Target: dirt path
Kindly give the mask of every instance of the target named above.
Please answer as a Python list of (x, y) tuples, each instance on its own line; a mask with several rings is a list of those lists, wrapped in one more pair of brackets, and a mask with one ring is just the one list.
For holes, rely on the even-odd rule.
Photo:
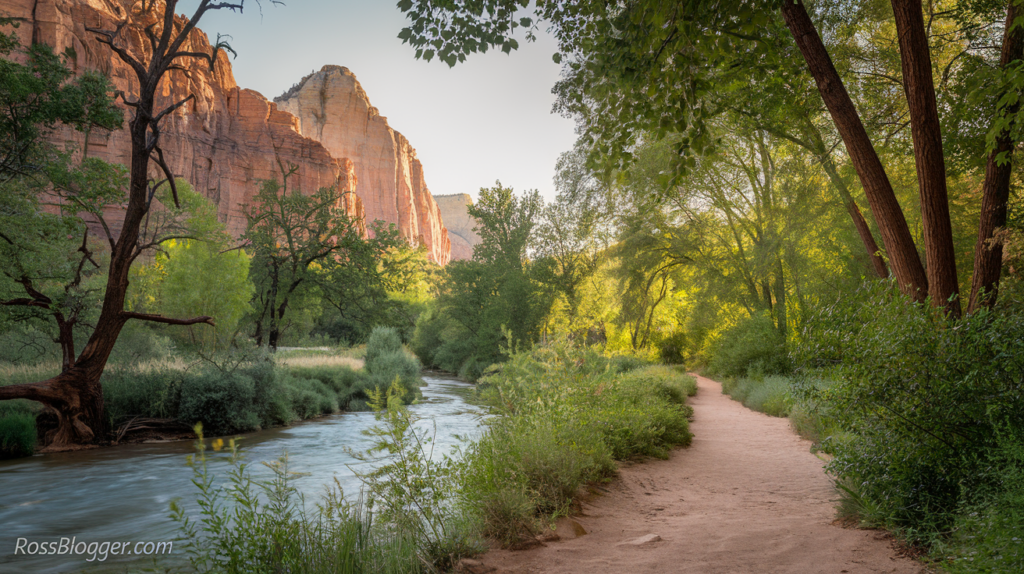
[[(621, 478), (583, 506), (583, 515), (575, 519), (589, 533), (576, 537), (572, 525), (563, 520), (558, 529), (561, 539), (527, 551), (490, 551), (466, 570), (515, 574), (554, 573), (671, 573), (829, 573), (919, 573), (925, 570), (913, 560), (897, 557), (885, 536), (878, 532), (843, 528), (833, 525), (835, 493), (822, 469), (823, 462), (809, 452), (809, 443), (791, 431), (788, 421), (751, 411), (722, 394), (719, 383), (698, 376), (699, 392), (691, 401), (694, 411), (692, 446), (674, 451), (669, 460), (646, 462), (621, 469)], [(656, 534), (661, 540), (643, 542)]]

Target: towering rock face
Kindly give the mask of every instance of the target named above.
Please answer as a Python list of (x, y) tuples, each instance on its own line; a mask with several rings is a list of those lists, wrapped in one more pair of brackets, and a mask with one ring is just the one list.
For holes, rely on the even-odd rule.
[[(298, 120), (252, 90), (241, 89), (236, 85), (228, 58), (221, 53), (214, 71), (199, 61), (179, 60), (188, 72), (170, 71), (162, 81), (158, 109), (192, 95), (196, 98), (166, 118), (162, 127), (161, 146), (174, 174), (185, 179), (217, 205), (219, 217), (236, 237), (245, 231), (245, 211), (262, 180), (282, 176), (282, 167), (296, 166), (297, 171), (288, 180), (288, 188), (311, 192), (334, 184), (347, 193), (342, 201), (346, 211), (355, 218), (363, 215), (362, 206), (354, 192), (356, 184), (355, 164), (341, 156), (332, 155), (322, 144), (298, 133)], [(137, 79), (129, 67), (85, 30), (85, 26), (113, 29), (134, 2), (130, 0), (0, 0), (0, 16), (14, 17), (22, 25), (16, 30), (23, 46), (37, 41), (51, 45), (58, 54), (71, 47), (74, 56), (70, 64), (75, 71), (96, 70), (110, 77), (116, 88), (131, 96), (138, 91)], [(128, 165), (131, 146), (126, 122), (124, 129), (111, 132), (92, 131), (86, 143), (82, 135), (67, 128), (48, 136), (57, 145), (72, 142), (91, 156)], [(130, 51), (147, 62), (148, 44), (139, 26), (147, 22), (137, 22), (122, 33)], [(191, 36), (187, 50), (208, 53), (211, 49), (207, 36), (197, 29)], [(122, 218), (115, 208), (107, 219), (116, 228)], [(400, 222), (397, 213), (391, 221)]]
[(380, 220), (396, 223), (404, 238), (426, 246), (431, 259), (442, 265), (448, 263), (451, 246), (441, 213), (424, 181), (422, 165), (416, 157), (416, 152), (403, 135), (392, 129), (369, 100), (356, 78), (346, 67), (325, 66), (321, 70), (306, 77), (292, 89), (274, 100), (278, 107), (298, 118), (298, 129), (301, 134), (322, 143), (334, 157), (347, 157), (353, 162), (357, 181), (356, 193), (363, 203), (367, 221)]
[(474, 230), (478, 225), (477, 220), (470, 215), (467, 208), (473, 204), (472, 199), (468, 194), (454, 194), (450, 195), (438, 195), (434, 197), (446, 226), (451, 243), (451, 260), (467, 260), (472, 258), (473, 248), (481, 242), (480, 238)]

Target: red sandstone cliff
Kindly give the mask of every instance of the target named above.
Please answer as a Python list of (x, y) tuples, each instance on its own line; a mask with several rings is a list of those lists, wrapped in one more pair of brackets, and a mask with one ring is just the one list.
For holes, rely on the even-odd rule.
[(422, 165), (416, 157), (416, 152), (403, 135), (392, 129), (369, 100), (356, 78), (347, 68), (329, 65), (303, 79), (295, 87), (274, 100), (280, 109), (289, 112), (298, 118), (299, 132), (322, 143), (334, 156), (351, 158), (357, 180), (356, 192), (365, 207), (367, 220), (381, 219), (396, 224), (406, 239), (426, 246), (432, 259), (443, 266), (449, 261), (451, 247), (448, 234), (439, 209), (424, 181)]
[(473, 205), (472, 198), (467, 194), (453, 194), (449, 195), (435, 195), (434, 199), (444, 220), (451, 242), (451, 260), (468, 260), (472, 258), (473, 248), (482, 242), (475, 229), (480, 224), (468, 211), (468, 207)]
[[(288, 186), (310, 192), (332, 184), (347, 192), (345, 207), (350, 216), (364, 216), (361, 194), (371, 199), (372, 208), (365, 213), (369, 220), (380, 219), (397, 224), (405, 237), (427, 245), (431, 258), (442, 265), (448, 262), (450, 246), (437, 207), (423, 183), (422, 168), (407, 141), (395, 132), (391, 137), (395, 169), (394, 181), (379, 179), (388, 166), (367, 172), (362, 155), (349, 158), (300, 133), (300, 120), (252, 90), (241, 89), (236, 85), (227, 56), (220, 54), (214, 72), (200, 62), (184, 62), (189, 72), (171, 71), (162, 82), (164, 106), (194, 93), (197, 98), (164, 120), (161, 143), (171, 169), (216, 203), (220, 218), (237, 237), (245, 228), (244, 208), (251, 203), (260, 181), (280, 175), (282, 167), (297, 166), (298, 170), (288, 181)], [(135, 74), (106, 47), (98, 43), (85, 27), (113, 28), (113, 22), (121, 20), (131, 0), (0, 0), (0, 15), (16, 18), (22, 25), (17, 31), (24, 46), (34, 41), (51, 45), (59, 53), (70, 47), (76, 56), (71, 64), (75, 70), (98, 70), (109, 76), (117, 89), (129, 94), (137, 92)], [(88, 140), (88, 155), (127, 165), (130, 154), (130, 139), (126, 129), (112, 132), (93, 131)], [(145, 56), (148, 46), (137, 26), (125, 31), (132, 52)], [(197, 29), (191, 39), (193, 51), (210, 52), (207, 35)], [(51, 137), (56, 142), (72, 141), (84, 148), (82, 135), (64, 129)]]

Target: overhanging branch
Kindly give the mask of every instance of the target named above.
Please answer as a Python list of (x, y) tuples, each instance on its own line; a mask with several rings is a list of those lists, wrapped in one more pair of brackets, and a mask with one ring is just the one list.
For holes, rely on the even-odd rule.
[(203, 323), (212, 326), (216, 326), (212, 317), (204, 316), (186, 319), (180, 319), (165, 317), (161, 315), (131, 312), (122, 312), (121, 316), (126, 319), (134, 319), (173, 325), (181, 325), (185, 326)]

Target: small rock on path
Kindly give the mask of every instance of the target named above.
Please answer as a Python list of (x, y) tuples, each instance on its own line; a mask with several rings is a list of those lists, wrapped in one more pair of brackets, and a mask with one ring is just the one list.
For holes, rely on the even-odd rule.
[(493, 550), (474, 561), (475, 570), (504, 574), (733, 573), (782, 574), (859, 574), (868, 573), (915, 574), (926, 572), (920, 563), (896, 555), (888, 538), (879, 532), (844, 528), (833, 524), (835, 491), (823, 470), (823, 462), (809, 451), (810, 443), (792, 432), (788, 419), (772, 417), (749, 410), (721, 393), (720, 383), (698, 376), (698, 394), (689, 401), (694, 410), (692, 446), (673, 451), (668, 461), (654, 460), (621, 468), (619, 479), (584, 503), (582, 515), (574, 517), (589, 533), (521, 551)]

